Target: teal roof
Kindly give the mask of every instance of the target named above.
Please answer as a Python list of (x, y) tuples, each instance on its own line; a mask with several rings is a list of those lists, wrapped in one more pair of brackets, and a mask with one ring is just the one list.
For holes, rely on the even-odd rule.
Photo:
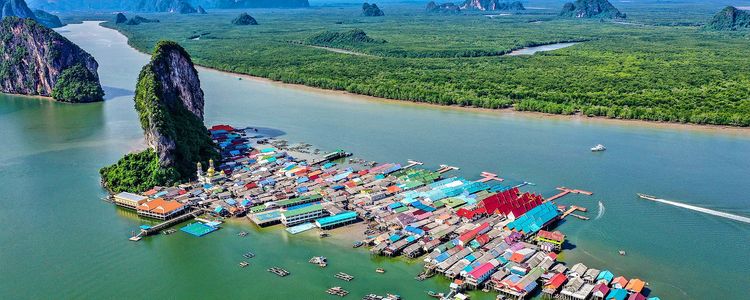
[(316, 220), (317, 223), (322, 227), (339, 224), (338, 223), (351, 221), (357, 218), (357, 212), (348, 211), (341, 213), (335, 215), (322, 218)]
[(558, 216), (559, 212), (552, 202), (547, 202), (533, 208), (507, 225), (509, 229), (515, 229), (519, 231), (522, 231), (527, 234), (537, 233), (544, 225)]

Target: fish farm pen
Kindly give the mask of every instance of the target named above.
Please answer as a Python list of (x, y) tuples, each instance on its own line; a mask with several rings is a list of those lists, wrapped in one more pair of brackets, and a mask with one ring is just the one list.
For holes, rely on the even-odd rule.
[[(156, 187), (139, 194), (117, 194), (113, 202), (128, 209), (144, 210), (170, 218), (169, 212), (153, 210), (148, 204), (154, 201), (167, 204), (172, 210), (187, 211), (198, 220), (180, 229), (193, 236), (203, 236), (218, 229), (220, 223), (196, 218), (199, 212), (214, 218), (246, 218), (259, 226), (285, 226), (291, 235), (314, 229), (322, 231), (358, 223), (365, 227), (364, 236), (354, 247), (365, 245), (373, 256), (401, 256), (424, 262), (424, 271), (414, 279), (421, 280), (440, 275), (451, 280), (444, 293), (431, 292), (432, 296), (444, 299), (466, 299), (466, 290), (479, 290), (497, 294), (497, 299), (524, 299), (540, 294), (547, 299), (646, 299), (657, 300), (642, 279), (617, 276), (602, 266), (591, 267), (578, 263), (570, 266), (556, 259), (566, 242), (565, 234), (554, 229), (558, 222), (569, 215), (585, 220), (589, 218), (573, 213), (587, 209), (574, 205), (567, 207), (554, 203), (568, 194), (593, 195), (587, 191), (560, 187), (557, 195), (547, 198), (531, 191), (520, 190), (534, 185), (527, 182), (509, 187), (497, 174), (483, 172), (476, 181), (448, 174), (458, 167), (442, 165), (436, 170), (424, 169), (421, 162), (410, 161), (406, 164), (369, 162), (345, 158), (352, 154), (340, 150), (330, 153), (312, 153), (305, 147), (289, 147), (286, 141), (261, 136), (249, 129), (237, 129), (228, 125), (217, 125), (210, 129), (211, 137), (221, 150), (222, 160), (217, 166), (211, 161), (206, 171), (198, 162), (195, 181), (170, 187)], [(290, 274), (285, 270), (276, 267), (267, 270), (282, 277)], [(346, 296), (347, 292), (339, 287), (328, 290), (332, 295)], [(354, 277), (340, 272), (335, 277), (348, 282)], [(364, 297), (388, 299), (375, 294)]]

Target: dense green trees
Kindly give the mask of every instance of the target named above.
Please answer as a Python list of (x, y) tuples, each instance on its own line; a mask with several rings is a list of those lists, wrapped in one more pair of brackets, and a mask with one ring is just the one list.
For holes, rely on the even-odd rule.
[(104, 95), (104, 92), (96, 76), (90, 72), (87, 68), (80, 64), (75, 65), (63, 70), (54, 87), (51, 95), (54, 99), (59, 101), (76, 103), (101, 101)]
[(157, 185), (166, 185), (178, 182), (179, 178), (179, 174), (173, 169), (164, 169), (160, 167), (157, 155), (151, 148), (141, 152), (127, 154), (115, 164), (100, 169), (100, 173), (103, 183), (111, 192), (116, 193), (125, 191), (136, 192), (141, 192), (149, 189)]
[[(286, 82), (393, 99), (436, 104), (502, 108), (563, 114), (577, 113), (614, 118), (750, 126), (750, 51), (745, 34), (708, 32), (696, 27), (635, 26), (595, 21), (548, 19), (539, 23), (540, 15), (515, 15), (492, 19), (479, 15), (456, 16), (427, 14), (420, 5), (414, 10), (375, 19), (351, 17), (352, 11), (331, 9), (279, 14), (260, 13), (267, 25), (252, 31), (238, 29), (226, 24), (227, 14), (218, 13), (200, 18), (166, 15), (163, 24), (121, 28), (136, 48), (149, 49), (162, 37), (181, 39), (197, 63), (223, 70), (248, 74)], [(373, 56), (341, 54), (288, 42), (305, 40), (321, 32), (345, 32), (361, 28), (370, 38), (389, 41), (385, 43), (359, 43), (347, 48)], [(523, 45), (543, 44), (567, 40), (587, 40), (573, 47), (529, 56), (491, 56), (463, 57), (470, 53), (506, 52)], [(660, 23), (681, 20), (681, 15), (659, 15), (654, 18)], [(209, 31), (212, 37), (193, 41), (186, 38)], [(643, 12), (633, 11), (633, 18), (644, 18)], [(707, 21), (713, 13), (709, 10), (703, 16)], [(691, 14), (690, 22), (699, 18)]]

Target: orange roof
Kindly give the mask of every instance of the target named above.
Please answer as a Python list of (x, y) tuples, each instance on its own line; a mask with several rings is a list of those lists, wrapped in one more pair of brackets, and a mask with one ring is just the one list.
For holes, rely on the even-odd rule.
[(158, 192), (154, 189), (151, 189), (143, 193), (144, 196), (151, 196), (157, 193)]
[(613, 285), (618, 284), (623, 287), (627, 285), (628, 281), (625, 277), (621, 276), (614, 278), (612, 282), (612, 286), (615, 286)]
[(401, 189), (401, 188), (395, 185), (393, 185), (387, 188), (387, 192), (391, 194), (396, 193), (402, 190)]
[(137, 210), (142, 211), (147, 211), (159, 214), (168, 214), (178, 209), (183, 207), (183, 204), (176, 201), (167, 201), (162, 198), (158, 198), (148, 202), (142, 204), (137, 207)]
[(632, 292), (640, 293), (643, 289), (645, 285), (645, 282), (639, 279), (631, 279), (628, 283), (625, 289)]

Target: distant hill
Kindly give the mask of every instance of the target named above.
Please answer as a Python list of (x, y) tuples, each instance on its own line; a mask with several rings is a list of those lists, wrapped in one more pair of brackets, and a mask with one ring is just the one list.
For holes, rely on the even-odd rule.
[(459, 7), (462, 9), (470, 9), (486, 11), (505, 10), (525, 10), (525, 8), (520, 1), (508, 2), (501, 2), (498, 0), (467, 0)]
[(312, 36), (305, 40), (306, 44), (330, 47), (344, 48), (348, 48), (351, 46), (366, 44), (379, 44), (386, 43), (386, 41), (372, 38), (367, 35), (362, 29), (353, 29), (348, 31), (342, 32), (326, 31)]
[(559, 16), (577, 18), (605, 18), (609, 19), (614, 18), (626, 18), (626, 15), (622, 13), (607, 0), (578, 0), (573, 3), (565, 3)]
[[(164, 12), (168, 11), (179, 12), (180, 10), (174, 4), (178, 2), (186, 2), (181, 7), (194, 7), (201, 6), (208, 9), (255, 8), (296, 8), (309, 7), (309, 0), (28, 0), (32, 7), (48, 10), (59, 11), (94, 10), (116, 11), (159, 11)], [(151, 7), (166, 7), (173, 8), (171, 9), (152, 10)]]
[(140, 0), (135, 8), (136, 11), (147, 12), (165, 12), (185, 14), (195, 13), (198, 11), (186, 0)]
[(28, 19), (33, 19), (41, 24), (50, 28), (62, 27), (63, 25), (59, 18), (54, 15), (41, 10), (36, 10), (32, 11), (24, 0), (0, 0), (0, 19), (12, 16)]
[(430, 13), (460, 13), (461, 10), (459, 6), (453, 3), (448, 3), (438, 4), (434, 1), (430, 1), (426, 6), (426, 11)]
[(738, 9), (732, 6), (728, 6), (714, 16), (710, 23), (706, 24), (705, 28), (710, 30), (725, 31), (732, 31), (746, 29), (750, 29), (750, 12)]
[(246, 13), (243, 13), (239, 15), (239, 16), (232, 20), (232, 24), (235, 25), (258, 25), (258, 24), (257, 20), (253, 18), (253, 17)]
[(365, 16), (371, 17), (384, 16), (384, 14), (381, 9), (376, 5), (378, 4), (370, 4), (366, 2), (362, 5), (362, 15)]

